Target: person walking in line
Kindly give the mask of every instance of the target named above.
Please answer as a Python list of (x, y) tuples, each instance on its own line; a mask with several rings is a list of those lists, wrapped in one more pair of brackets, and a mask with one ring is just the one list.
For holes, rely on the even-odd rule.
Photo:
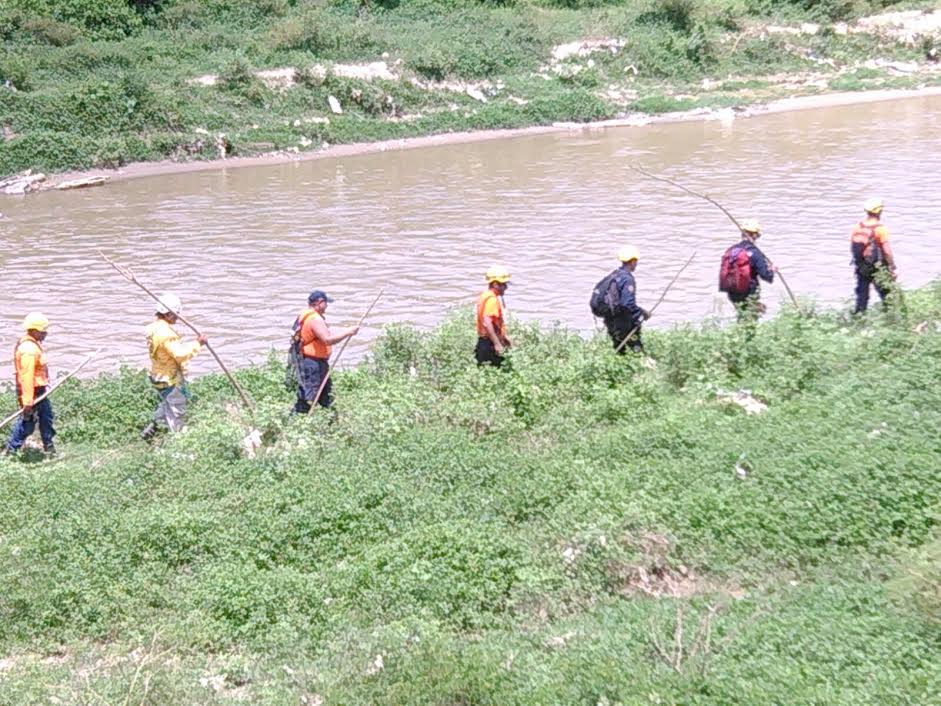
[(38, 425), (45, 455), (49, 457), (56, 455), (56, 451), (53, 439), (56, 433), (54, 427), (54, 415), (51, 403), (48, 398), (35, 401), (46, 392), (50, 380), (43, 344), (48, 334), (49, 320), (41, 313), (35, 312), (27, 315), (22, 324), (24, 334), (18, 341), (14, 349), (15, 389), (22, 412), (14, 427), (5, 448), (5, 454), (15, 455)]
[(747, 219), (740, 224), (742, 240), (725, 251), (721, 262), (719, 280), (719, 291), (725, 292), (736, 310), (739, 322), (756, 321), (767, 309), (760, 301), (760, 279), (771, 284), (777, 269), (757, 246), (756, 242), (761, 236), (761, 229), (757, 220)]
[(648, 312), (636, 303), (636, 284), (634, 275), (639, 259), (639, 251), (634, 245), (626, 245), (619, 250), (618, 257), (621, 265), (600, 281), (595, 287), (590, 302), (592, 313), (603, 320), (616, 352), (623, 355), (629, 349), (638, 354), (644, 351), (641, 337), (642, 323), (649, 318)]
[(173, 327), (182, 311), (182, 302), (175, 294), (165, 294), (160, 297), (155, 319), (145, 330), (151, 364), (150, 380), (160, 399), (152, 421), (141, 431), (141, 438), (151, 440), (161, 426), (165, 426), (172, 432), (180, 432), (184, 425), (187, 403), (190, 397), (185, 376), (187, 363), (199, 353), (207, 338), (201, 335), (194, 342), (184, 343)]
[(489, 268), (484, 276), (488, 287), (479, 295), (476, 307), (476, 327), (478, 338), (475, 354), (478, 365), (489, 364), (499, 368), (504, 359), (503, 354), (512, 344), (506, 333), (506, 324), (502, 299), (512, 278), (507, 268), (495, 265)]
[(328, 304), (334, 301), (323, 291), (318, 289), (311, 292), (308, 298), (308, 307), (299, 313), (294, 326), (294, 338), (297, 349), (297, 399), (293, 409), (295, 413), (305, 414), (310, 411), (315, 401), (323, 408), (329, 408), (332, 403), (332, 380), (327, 376), (329, 369), (329, 359), (333, 345), (357, 334), (359, 330), (358, 325), (335, 333), (329, 328), (324, 317)]
[(865, 219), (856, 224), (851, 234), (851, 251), (856, 280), (854, 314), (861, 314), (867, 310), (870, 292), (870, 286), (874, 286), (883, 303), (891, 291), (893, 282), (897, 279), (895, 261), (886, 226), (880, 221), (884, 205), (880, 198), (870, 198), (864, 203)]

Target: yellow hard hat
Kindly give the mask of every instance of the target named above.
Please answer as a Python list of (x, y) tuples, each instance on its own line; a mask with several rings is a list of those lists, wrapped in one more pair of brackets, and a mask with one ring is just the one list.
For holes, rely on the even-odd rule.
[(22, 327), (24, 331), (35, 330), (41, 332), (46, 332), (50, 323), (44, 314), (37, 312), (30, 312), (24, 319), (22, 323)]
[(874, 197), (866, 200), (864, 204), (864, 210), (868, 213), (880, 214), (883, 209), (884, 208), (883, 199)]
[(506, 283), (510, 281), (511, 275), (509, 271), (506, 267), (499, 265), (493, 265), (487, 271), (485, 277), (487, 283), (497, 282), (500, 283)]
[(761, 227), (759, 222), (755, 219), (744, 219), (740, 224), (741, 231), (746, 233), (757, 234), (761, 234)]
[(618, 257), (621, 262), (628, 262), (632, 260), (639, 260), (639, 251), (635, 245), (625, 245), (618, 251)]

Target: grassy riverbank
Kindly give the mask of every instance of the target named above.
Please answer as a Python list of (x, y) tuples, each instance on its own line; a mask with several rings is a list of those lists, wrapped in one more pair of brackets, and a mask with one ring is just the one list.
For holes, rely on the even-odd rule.
[[(220, 375), (198, 379), (190, 430), (150, 448), (134, 439), (153, 405), (142, 372), (69, 383), (56, 400), (63, 458), (46, 463), (0, 460), (0, 703), (307, 704), (928, 703), (941, 688), (938, 593), (941, 390), (937, 384), (941, 339), (941, 285), (907, 293), (906, 315), (849, 323), (837, 313), (783, 314), (756, 330), (706, 327), (650, 332), (647, 346), (659, 363), (655, 371), (613, 354), (603, 337), (587, 342), (564, 330), (520, 329), (510, 370), (478, 370), (470, 361), (474, 333), (463, 315), (427, 335), (393, 327), (376, 343), (371, 361), (338, 377), (339, 417), (285, 418), (289, 401), (279, 365), (238, 371), (257, 403), (267, 446), (254, 460), (239, 453), (246, 425)], [(767, 403), (767, 412), (749, 416), (722, 395), (743, 388)]]
[[(939, 44), (937, 29), (905, 32), (884, 25), (853, 23), (856, 17), (882, 9), (929, 8), (937, 2), (700, 0), (527, 0), (460, 2), (456, 0), (337, 0), (317, 2), (298, 0), (7, 0), (0, 11), (0, 176), (31, 168), (50, 171), (119, 166), (133, 161), (202, 159), (318, 149), (325, 144), (363, 142), (461, 130), (516, 127), (564, 121), (587, 121), (630, 114), (745, 105), (783, 96), (838, 90), (913, 86), (941, 81), (928, 57)], [(343, 115), (331, 112), (330, 97), (339, 101)]]

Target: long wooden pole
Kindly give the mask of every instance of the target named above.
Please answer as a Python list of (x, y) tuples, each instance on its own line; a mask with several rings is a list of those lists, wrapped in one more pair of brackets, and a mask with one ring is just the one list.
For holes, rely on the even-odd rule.
[[(704, 199), (718, 208), (726, 215), (739, 230), (741, 230), (741, 225), (734, 215), (723, 206), (708, 195), (693, 190), (671, 179), (662, 176), (656, 175), (636, 165), (630, 165), (630, 169), (656, 180), (670, 184), (694, 196)], [(800, 311), (800, 307), (795, 296), (786, 281), (779, 269), (777, 273), (789, 296), (795, 307)]]
[[(682, 267), (678, 271), (663, 291), (660, 297), (648, 313), (651, 317), (654, 312), (664, 300), (669, 291), (677, 281), (682, 273), (692, 262), (696, 255), (695, 251)], [(617, 347), (616, 353), (619, 353), (630, 339), (635, 335), (642, 325), (639, 323), (629, 332)]]
[[(208, 342), (204, 345), (211, 354), (240, 397), (243, 403), (254, 417), (254, 407), (243, 388), (232, 375), (210, 344)], [(160, 303), (159, 297), (139, 281), (133, 271), (126, 267), (119, 265), (99, 251), (99, 255), (126, 279), (136, 285), (155, 301)], [(177, 313), (177, 318), (194, 333), (198, 336), (202, 336), (201, 332), (189, 321)]]
[[(80, 371), (92, 358), (96, 356), (99, 351), (95, 351), (81, 362), (78, 366), (61, 378), (41, 395), (34, 399), (33, 405), (37, 404), (49, 396), (61, 385)], [(0, 428), (2, 428), (22, 414), (22, 408), (0, 422)]]
[[(311, 404), (309, 412), (315, 408), (319, 401), (329, 378), (341, 358), (344, 351), (352, 336), (349, 336), (343, 343), (341, 347), (327, 371), (319, 387), (316, 395)], [(384, 288), (379, 291), (374, 299), (365, 312), (360, 318), (356, 326), (358, 328), (361, 326), (383, 294)]]

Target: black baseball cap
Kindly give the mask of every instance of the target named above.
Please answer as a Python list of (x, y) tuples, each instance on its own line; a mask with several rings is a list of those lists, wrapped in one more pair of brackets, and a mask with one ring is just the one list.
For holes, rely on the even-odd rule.
[(317, 289), (311, 292), (308, 298), (308, 303), (312, 304), (320, 300), (324, 300), (330, 303), (335, 301), (331, 298), (322, 290)]

